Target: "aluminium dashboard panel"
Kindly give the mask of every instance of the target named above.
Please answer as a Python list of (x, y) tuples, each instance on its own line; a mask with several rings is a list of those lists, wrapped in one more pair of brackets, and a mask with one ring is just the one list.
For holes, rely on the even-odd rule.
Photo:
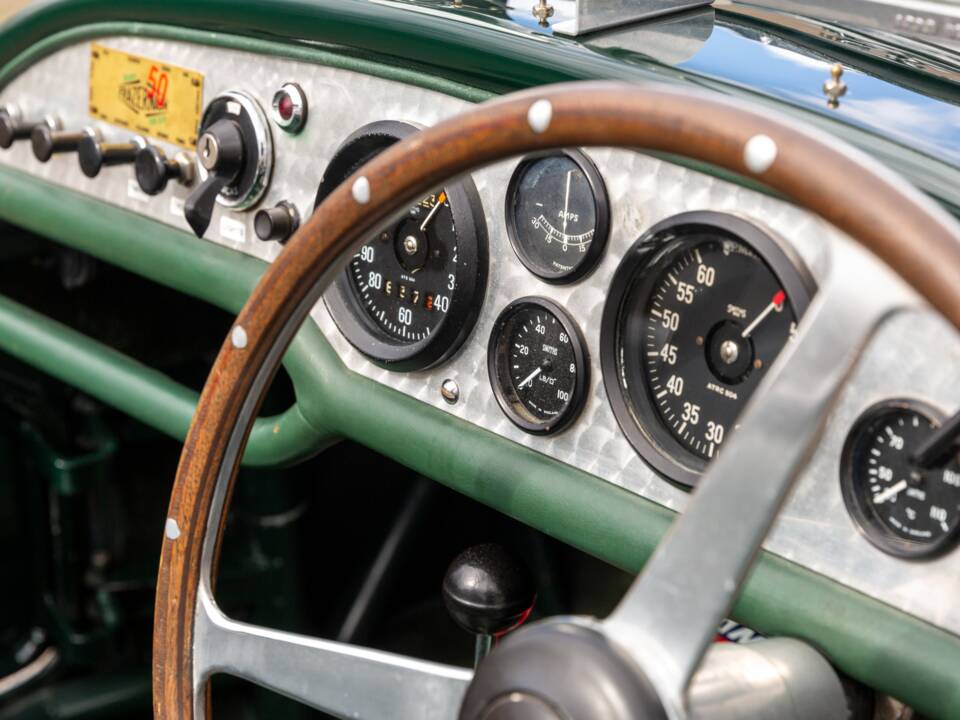
[[(653, 472), (626, 441), (608, 404), (599, 367), (600, 319), (610, 280), (624, 252), (652, 224), (683, 211), (708, 210), (735, 213), (766, 228), (795, 249), (816, 279), (824, 275), (832, 245), (851, 242), (826, 223), (782, 201), (662, 160), (630, 151), (603, 148), (587, 150), (603, 177), (610, 197), (611, 231), (605, 255), (589, 278), (570, 285), (547, 284), (526, 270), (513, 253), (505, 227), (503, 194), (519, 158), (487, 167), (473, 174), (484, 206), (489, 236), (490, 264), (486, 298), (475, 328), (458, 355), (428, 372), (398, 373), (379, 368), (354, 349), (341, 335), (321, 302), (311, 314), (347, 368), (418, 400), (673, 509), (682, 510), (689, 496)], [(933, 561), (911, 563), (884, 555), (862, 537), (845, 511), (838, 479), (839, 458), (846, 432), (861, 411), (883, 397), (915, 396), (950, 412), (960, 405), (960, 389), (951, 370), (960, 366), (960, 339), (944, 321), (918, 302), (891, 317), (870, 344), (833, 411), (821, 443), (764, 546), (772, 552), (959, 635), (960, 605), (952, 601), (960, 590), (960, 549)], [(320, 176), (341, 141), (363, 123), (387, 119), (430, 125), (467, 107), (467, 102), (443, 94), (345, 70), (193, 44), (137, 38), (101, 38), (100, 44), (203, 72), (206, 101), (229, 89), (245, 89), (266, 105), (282, 82), (298, 81), (310, 100), (311, 116), (303, 133), (294, 137), (274, 128), (276, 158), (273, 179), (260, 208), (287, 200), (309, 215)], [(531, 294), (546, 297), (562, 305), (580, 326), (594, 367), (583, 413), (569, 429), (552, 437), (532, 436), (515, 427), (500, 410), (487, 376), (487, 343), (495, 318), (512, 300)], [(106, 168), (95, 181), (82, 175), (74, 156), (56, 157), (42, 166), (23, 142), (0, 154), (0, 163), (189, 232), (181, 212), (187, 189), (172, 185), (165, 194), (151, 198), (139, 192), (130, 167)], [(2, 91), (0, 102), (19, 102), (29, 114), (58, 111), (66, 127), (87, 126), (89, 43), (62, 49), (35, 64)], [(281, 245), (257, 241), (252, 230), (253, 212), (236, 212), (217, 206), (205, 242), (213, 242), (268, 261), (280, 254)], [(441, 399), (440, 384), (449, 377), (460, 383), (460, 401), (453, 406)], [(127, 138), (122, 129), (99, 124), (108, 140)], [(48, 91), (55, 82), (59, 89), (55, 98)]]

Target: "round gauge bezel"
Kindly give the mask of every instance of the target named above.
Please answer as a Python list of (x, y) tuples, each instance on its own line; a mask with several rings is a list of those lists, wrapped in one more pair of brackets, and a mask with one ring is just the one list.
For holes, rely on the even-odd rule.
[[(606, 248), (610, 230), (610, 214), (609, 199), (603, 178), (592, 159), (579, 149), (561, 149), (534, 153), (523, 157), (511, 176), (505, 198), (505, 221), (508, 238), (518, 259), (531, 273), (550, 284), (571, 284), (585, 278), (595, 270)], [(538, 161), (557, 156), (565, 156), (575, 163), (581, 170), (586, 178), (594, 201), (595, 217), (594, 235), (589, 247), (580, 262), (571, 270), (564, 273), (551, 273), (538, 266), (529, 256), (523, 246), (514, 211), (520, 183), (528, 169)]]
[(747, 246), (761, 259), (780, 282), (798, 319), (802, 318), (816, 289), (816, 284), (802, 260), (792, 249), (752, 222), (737, 216), (714, 211), (691, 211), (670, 217), (649, 228), (628, 250), (614, 274), (603, 311), (601, 326), (601, 370), (608, 399), (621, 430), (640, 457), (661, 476), (685, 489), (694, 488), (708, 463), (684, 447), (669, 433), (655, 409), (643, 368), (636, 371), (638, 389), (634, 390), (625, 377), (621, 339), (623, 305), (637, 294), (648, 297), (660, 267), (686, 244), (685, 235), (710, 232), (729, 237)]
[[(584, 407), (590, 380), (589, 356), (583, 336), (578, 326), (563, 307), (554, 301), (542, 297), (528, 296), (511, 302), (500, 314), (495, 321), (490, 336), (487, 355), (489, 379), (497, 401), (505, 415), (519, 428), (533, 435), (552, 435), (565, 430), (578, 418)], [(515, 394), (506, 366), (509, 362), (504, 353), (509, 339), (504, 337), (505, 326), (517, 313), (530, 307), (542, 309), (552, 314), (558, 321), (571, 340), (575, 363), (578, 369), (571, 399), (562, 413), (557, 417), (547, 422), (533, 421)]]
[[(436, 330), (417, 342), (401, 343), (387, 336), (362, 308), (347, 270), (340, 273), (324, 295), (324, 301), (339, 330), (353, 346), (380, 367), (403, 372), (427, 369), (447, 360), (459, 350), (474, 328), (485, 298), (488, 267), (488, 239), (482, 202), (473, 180), (467, 176), (444, 187), (448, 200), (458, 240), (458, 251), (462, 263), (477, 270), (457, 278), (458, 283), (450, 310)], [(325, 172), (316, 195), (315, 207), (355, 169), (389, 146), (419, 130), (414, 124), (397, 121), (378, 121), (361, 127), (345, 139), (336, 152)], [(472, 238), (476, 242), (463, 242), (463, 238)]]
[(921, 543), (900, 538), (887, 529), (869, 508), (864, 505), (862, 495), (857, 491), (854, 473), (854, 453), (858, 442), (867, 429), (886, 413), (905, 411), (915, 412), (941, 425), (948, 416), (941, 409), (925, 401), (911, 398), (893, 398), (878, 402), (864, 410), (853, 424), (846, 437), (841, 455), (839, 478), (844, 503), (850, 516), (861, 535), (875, 547), (887, 554), (903, 559), (914, 560), (930, 560), (941, 556), (960, 543), (960, 523), (937, 541), (930, 543)]

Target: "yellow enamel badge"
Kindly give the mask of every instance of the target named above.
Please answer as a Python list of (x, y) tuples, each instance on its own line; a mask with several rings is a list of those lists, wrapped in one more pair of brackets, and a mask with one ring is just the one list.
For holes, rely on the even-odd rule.
[(91, 47), (89, 112), (92, 117), (126, 128), (138, 134), (149, 136), (189, 149), (196, 147), (198, 129), (203, 107), (203, 74), (158, 61), (133, 55), (93, 43)]

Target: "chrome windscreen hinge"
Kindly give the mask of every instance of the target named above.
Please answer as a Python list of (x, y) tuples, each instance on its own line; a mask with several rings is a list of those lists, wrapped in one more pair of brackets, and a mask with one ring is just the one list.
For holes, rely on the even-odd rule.
[(710, 0), (573, 0), (573, 3), (563, 3), (563, 5), (573, 5), (572, 12), (558, 11), (550, 24), (554, 33), (567, 36), (576, 36), (641, 20), (649, 19), (712, 4)]

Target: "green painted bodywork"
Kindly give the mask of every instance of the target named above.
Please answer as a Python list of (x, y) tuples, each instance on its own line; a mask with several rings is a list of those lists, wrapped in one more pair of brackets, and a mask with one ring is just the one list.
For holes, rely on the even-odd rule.
[[(109, 262), (235, 313), (237, 313), (262, 272), (262, 263), (178, 232), (171, 238), (167, 227), (124, 212), (120, 219), (94, 209), (89, 199), (63, 192), (56, 206), (11, 220), (23, 228), (62, 241), (62, 228), (70, 228), (68, 243), (73, 247), (99, 257), (97, 249), (105, 237), (114, 237)], [(0, 297), (0, 348), (120, 410), (173, 437), (185, 437), (199, 394), (162, 374), (9, 299)], [(286, 464), (313, 454), (331, 439), (331, 432), (306, 421), (299, 404), (279, 416), (258, 419), (243, 461), (253, 466)], [(296, 387), (310, 387), (303, 379), (308, 378), (314, 353), (328, 351), (326, 344), (318, 350), (320, 332), (311, 326), (297, 337), (287, 357), (286, 368)], [(0, 189), (0, 205), (6, 208), (27, 208), (49, 190), (40, 188), (31, 177), (5, 169)], [(136, 221), (138, 232), (131, 235), (123, 231)]]
[[(0, 30), (0, 87), (32, 62), (68, 43), (111, 34), (145, 35), (208, 43), (339, 66), (425, 86), (475, 101), (502, 91), (568, 79), (613, 78), (705, 85), (772, 106), (779, 105), (752, 91), (654, 64), (628, 64), (578, 43), (521, 32), (486, 18), (469, 24), (456, 22), (446, 13), (428, 13), (394, 4), (332, 0), (328, 2), (229, 0), (74, 0), (45, 4)], [(279, 419), (260, 420), (245, 461), (259, 465), (292, 461), (339, 437), (351, 438), (473, 498), (627, 570), (638, 572), (675, 517), (670, 511), (601, 480), (465, 422), (347, 370), (314, 325), (302, 328), (284, 361), (297, 393), (297, 405)], [(821, 649), (840, 670), (937, 718), (960, 717), (960, 639), (780, 558), (762, 552), (733, 612), (735, 618), (767, 634), (802, 637)], [(127, 234), (132, 214), (5, 168), (0, 171), (0, 218), (234, 312), (240, 308), (265, 266), (262, 262), (197, 239), (168, 226), (137, 217), (137, 234)], [(6, 300), (0, 300), (0, 329), (3, 348), (176, 437), (183, 436), (196, 393)], [(811, 112), (797, 116), (867, 149), (950, 207), (960, 207), (960, 173), (950, 164)], [(62, 353), (81, 359), (70, 371), (57, 368), (45, 355)], [(195, 29), (160, 26), (188, 23)], [(130, 401), (131, 394), (141, 394), (145, 402)]]
[[(7, 298), (0, 296), (0, 349), (73, 386), (83, 388), (87, 394), (175, 438), (181, 439), (185, 436), (200, 394), (183, 386), (161, 373)], [(287, 463), (314, 452), (324, 434), (309, 426), (295, 405), (279, 417), (258, 419), (245, 455), (245, 465), (273, 465)]]

